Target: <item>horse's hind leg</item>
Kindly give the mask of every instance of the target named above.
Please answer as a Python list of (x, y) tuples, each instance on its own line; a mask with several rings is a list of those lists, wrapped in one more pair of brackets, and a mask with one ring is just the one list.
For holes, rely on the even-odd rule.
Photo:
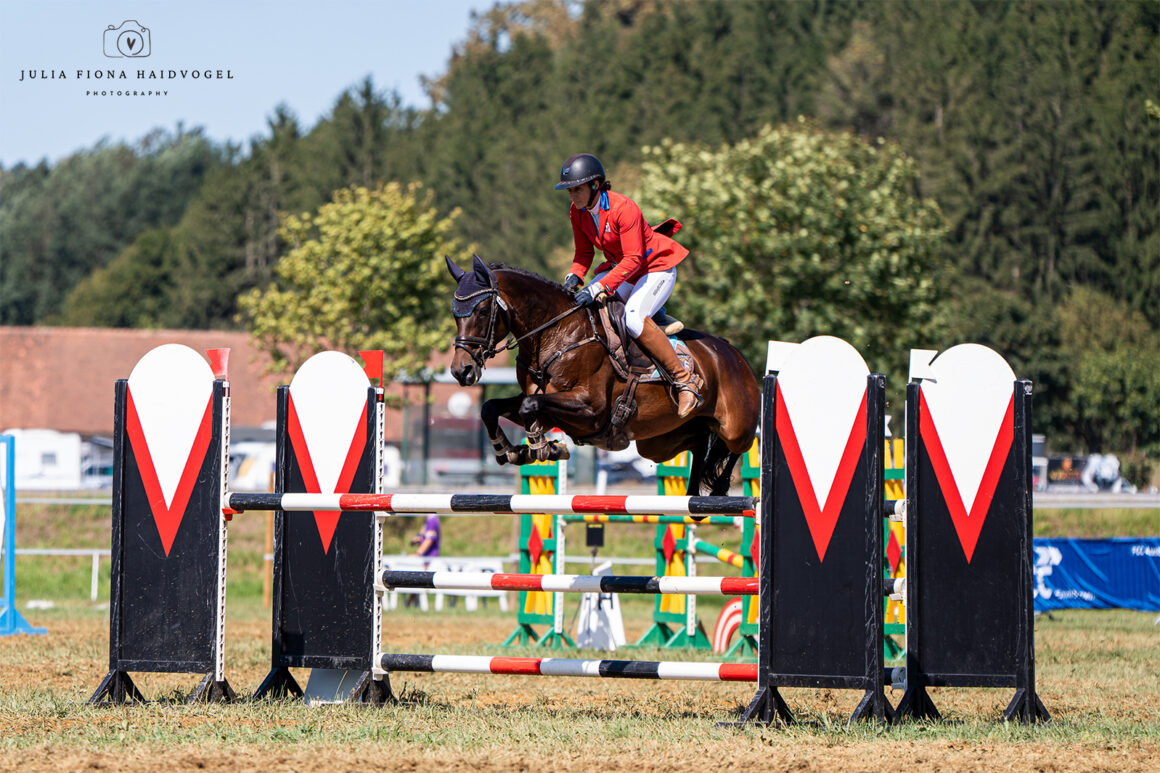
[(694, 445), (690, 451), (690, 469), (687, 487), (687, 495), (700, 495), (701, 482), (705, 472), (705, 465), (709, 439), (712, 435), (706, 430), (697, 435)]

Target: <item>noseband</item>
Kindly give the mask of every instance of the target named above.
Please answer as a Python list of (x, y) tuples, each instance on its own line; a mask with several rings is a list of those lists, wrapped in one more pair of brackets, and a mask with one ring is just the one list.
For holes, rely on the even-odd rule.
[(487, 329), (484, 337), (468, 336), (457, 336), (454, 340), (454, 347), (465, 351), (482, 372), (485, 362), (510, 347), (497, 348), (493, 340), (497, 315), (500, 308), (507, 312), (507, 306), (500, 296), (493, 276), (490, 280), (490, 286), (462, 296), (457, 293), (453, 296), (456, 302), (466, 302), (474, 300), (471, 310), (467, 316), (474, 316), (476, 307), (487, 297), (492, 297)]

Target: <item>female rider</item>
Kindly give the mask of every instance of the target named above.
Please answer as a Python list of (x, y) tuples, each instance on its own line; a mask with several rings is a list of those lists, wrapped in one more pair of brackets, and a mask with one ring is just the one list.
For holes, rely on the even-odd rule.
[(702, 404), (703, 381), (684, 367), (665, 335), (652, 318), (663, 306), (671, 294), (676, 280), (676, 266), (688, 255), (689, 251), (667, 236), (654, 230), (646, 223), (638, 205), (628, 197), (612, 191), (601, 162), (592, 154), (575, 154), (564, 162), (556, 190), (567, 189), (571, 203), (570, 216), (575, 245), (573, 264), (563, 284), (572, 292), (581, 285), (593, 260), (595, 248), (602, 249), (606, 261), (596, 268), (595, 280), (576, 294), (577, 304), (590, 305), (598, 302), (602, 294), (616, 292), (625, 302), (625, 318), (628, 331), (655, 362), (666, 371), (678, 391), (678, 416), (684, 418)]

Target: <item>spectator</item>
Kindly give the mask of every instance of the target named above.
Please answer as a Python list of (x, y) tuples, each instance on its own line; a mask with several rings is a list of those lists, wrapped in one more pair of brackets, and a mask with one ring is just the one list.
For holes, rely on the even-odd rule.
[[(421, 531), (413, 537), (410, 544), (417, 547), (415, 555), (427, 559), (439, 557), (441, 529), (438, 517), (433, 514), (428, 516)], [(419, 596), (415, 594), (407, 594), (404, 598), (403, 607), (410, 607), (419, 606)], [(429, 561), (424, 561), (424, 569), (430, 566)]]
[(440, 548), (441, 527), (438, 517), (433, 514), (428, 516), (422, 529), (411, 541), (412, 546), (418, 546), (416, 552), (417, 556), (432, 558), (439, 556)]

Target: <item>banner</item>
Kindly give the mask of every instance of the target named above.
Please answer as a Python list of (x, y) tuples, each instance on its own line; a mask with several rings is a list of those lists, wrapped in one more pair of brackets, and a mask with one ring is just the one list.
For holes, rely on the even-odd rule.
[(1082, 539), (1034, 539), (1035, 565), (1035, 583), (1034, 604), (1036, 612), (1063, 609), (1119, 608), (1143, 611), (1160, 611), (1160, 537), (1148, 538)]

